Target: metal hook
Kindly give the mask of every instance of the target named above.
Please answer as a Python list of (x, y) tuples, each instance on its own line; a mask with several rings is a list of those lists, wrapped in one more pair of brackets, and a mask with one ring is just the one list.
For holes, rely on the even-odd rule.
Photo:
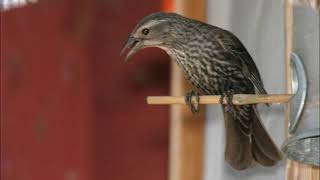
[(296, 131), (298, 124), (299, 124), (301, 115), (306, 101), (307, 89), (308, 84), (307, 83), (307, 77), (305, 69), (302, 60), (297, 54), (293, 53), (291, 55), (291, 59), (292, 79), (292, 90), (295, 95), (294, 96), (291, 102), (290, 107), (291, 107), (289, 117), (289, 133), (292, 134)]
[[(319, 159), (320, 151), (320, 129), (319, 128), (315, 129), (307, 129), (300, 133), (292, 136), (287, 139), (283, 144), (282, 149), (286, 154), (288, 158), (302, 163), (316, 166), (320, 166), (320, 157)], [(289, 133), (294, 134), (299, 124), (305, 103), (306, 103), (307, 87), (307, 78), (305, 69), (301, 59), (297, 54), (293, 53), (291, 55), (292, 85), (292, 90), (295, 95), (290, 103), (289, 124)]]

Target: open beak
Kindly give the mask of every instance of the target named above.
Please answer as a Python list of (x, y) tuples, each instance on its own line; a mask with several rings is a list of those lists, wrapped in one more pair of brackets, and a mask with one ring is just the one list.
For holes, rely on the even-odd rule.
[(124, 45), (121, 51), (120, 55), (121, 55), (127, 50), (125, 49), (129, 49), (129, 50), (126, 56), (125, 61), (126, 61), (134, 54), (141, 49), (143, 45), (141, 40), (133, 37), (131, 36), (130, 36), (127, 41)]

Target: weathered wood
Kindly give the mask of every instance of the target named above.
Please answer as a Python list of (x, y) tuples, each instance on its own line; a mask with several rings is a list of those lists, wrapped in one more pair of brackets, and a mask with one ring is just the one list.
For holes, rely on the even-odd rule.
[(287, 164), (287, 180), (319, 180), (320, 178), (320, 172), (319, 167), (306, 165), (293, 161), (289, 161)]

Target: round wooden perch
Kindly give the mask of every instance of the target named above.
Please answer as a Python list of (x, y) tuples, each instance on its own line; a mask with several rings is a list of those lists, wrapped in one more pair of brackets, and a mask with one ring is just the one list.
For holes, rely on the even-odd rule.
[[(294, 96), (291, 94), (285, 94), (265, 95), (243, 94), (235, 94), (233, 97), (233, 104), (238, 105), (250, 104), (269, 103), (286, 103), (290, 101), (290, 99)], [(150, 96), (148, 97), (147, 98), (147, 103), (152, 105), (177, 104), (186, 104), (185, 101), (185, 97), (183, 96), (176, 97), (174, 96)], [(221, 96), (217, 95), (219, 96), (200, 96), (200, 104), (220, 104), (219, 100)], [(196, 101), (195, 97), (192, 97), (192, 102), (195, 103)], [(223, 104), (227, 103), (225, 97), (224, 100)]]

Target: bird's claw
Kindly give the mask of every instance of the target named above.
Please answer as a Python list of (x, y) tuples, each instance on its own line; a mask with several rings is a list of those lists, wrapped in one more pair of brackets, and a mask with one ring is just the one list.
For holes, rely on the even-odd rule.
[(219, 100), (220, 104), (224, 104), (223, 103), (225, 97), (227, 102), (226, 106), (227, 104), (226, 108), (228, 109), (226, 109), (228, 113), (231, 113), (233, 106), (233, 102), (232, 104), (234, 92), (233, 90), (228, 90), (222, 94)]
[[(196, 92), (192, 90), (188, 92), (187, 93), (185, 97), (185, 101), (186, 103), (190, 108), (191, 112), (194, 114), (199, 113), (200, 109), (200, 105), (199, 104), (200, 100), (199, 93)], [(196, 102), (194, 103), (192, 102), (192, 98), (194, 95)]]

